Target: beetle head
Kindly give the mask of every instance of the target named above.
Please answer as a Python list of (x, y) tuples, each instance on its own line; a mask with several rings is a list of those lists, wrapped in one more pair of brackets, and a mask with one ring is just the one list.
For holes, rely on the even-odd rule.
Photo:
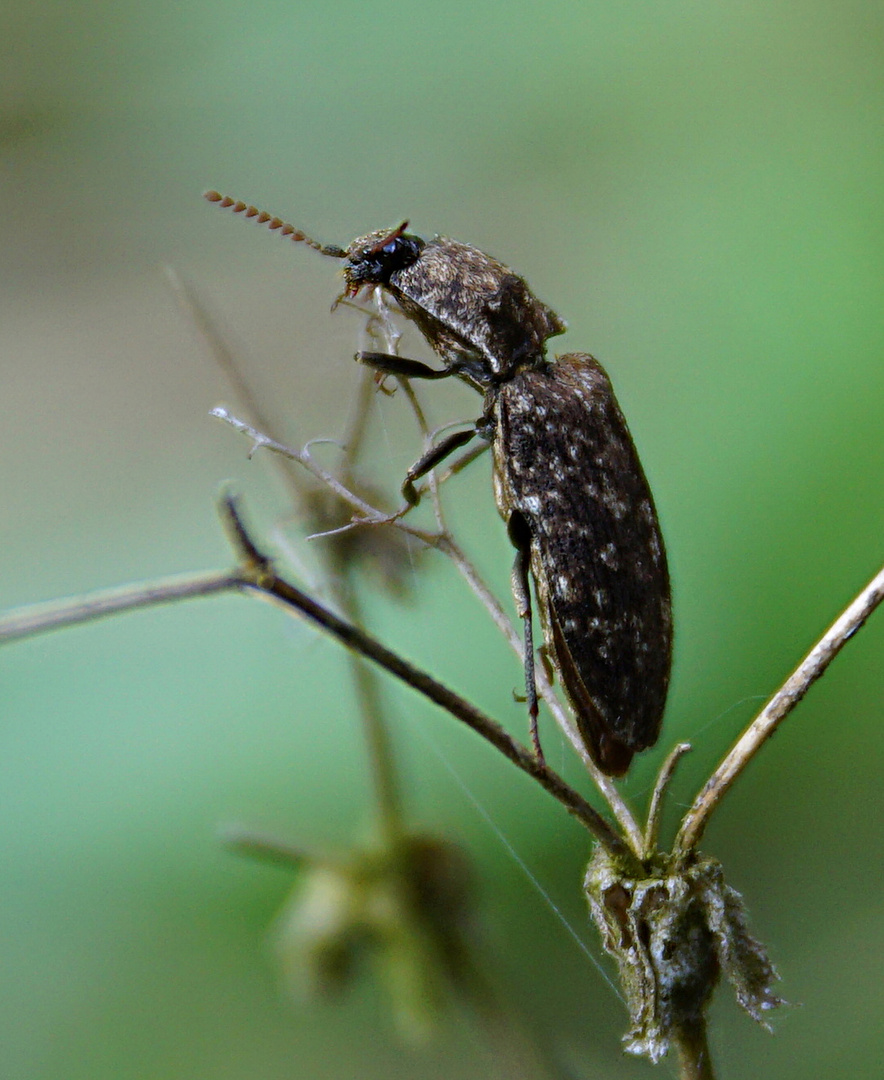
[(393, 274), (414, 264), (420, 256), (425, 244), (421, 238), (404, 232), (409, 222), (404, 222), (394, 230), (380, 230), (354, 240), (347, 249), (343, 270), (346, 283), (346, 293), (352, 297), (365, 285), (388, 285)]

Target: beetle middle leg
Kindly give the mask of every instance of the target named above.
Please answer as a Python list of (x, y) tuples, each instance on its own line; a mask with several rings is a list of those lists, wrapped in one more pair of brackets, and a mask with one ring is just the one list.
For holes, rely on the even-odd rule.
[(405, 480), (402, 485), (401, 490), (403, 496), (410, 506), (415, 506), (421, 498), (414, 485), (415, 481), (421, 478), (452, 453), (476, 436), (476, 429), (474, 427), (454, 433), (432, 447), (408, 469)]
[[(420, 498), (415, 486), (415, 481), (421, 478), (452, 453), (471, 440), (477, 433), (478, 424), (468, 429), (454, 433), (430, 448), (409, 468), (401, 488), (402, 494), (409, 506), (416, 506)], [(356, 359), (382, 373), (408, 378), (417, 378), (435, 380), (449, 377), (452, 373), (449, 369), (437, 370), (421, 362), (384, 353), (362, 352), (356, 354)]]
[(538, 726), (539, 707), (536, 688), (531, 596), (529, 578), (531, 537), (527, 522), (519, 512), (512, 512), (508, 522), (508, 530), (510, 538), (517, 551), (512, 572), (512, 588), (518, 614), (524, 625), (524, 663), (526, 694), (529, 714), (530, 738), (535, 755), (540, 764), (545, 762), (539, 739)]

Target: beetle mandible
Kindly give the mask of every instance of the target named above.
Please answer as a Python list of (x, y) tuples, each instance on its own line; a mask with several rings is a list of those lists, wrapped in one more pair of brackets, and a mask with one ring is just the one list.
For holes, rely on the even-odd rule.
[(380, 287), (419, 330), (444, 363), (441, 371), (413, 360), (376, 352), (357, 354), (357, 359), (383, 373), (430, 380), (457, 376), (485, 395), (482, 415), (468, 430), (456, 432), (428, 451), (409, 469), (402, 490), (409, 504), (418, 502), (415, 481), (476, 435), (492, 443), (495, 499), (516, 551), (512, 590), (525, 628), (525, 673), (534, 747), (539, 757), (529, 570), (533, 582), (545, 645), (571, 704), (579, 732), (594, 761), (610, 776), (624, 775), (634, 754), (654, 744), (659, 736), (671, 668), (672, 632), (670, 589), (665, 550), (653, 499), (629, 430), (604, 369), (589, 353), (572, 353), (548, 359), (545, 341), (567, 329), (557, 314), (535, 297), (521, 276), (475, 247), (439, 236), (427, 241), (406, 231), (407, 223), (358, 238), (346, 248), (321, 244), (277, 218), (231, 198), (208, 191), (206, 198), (343, 261), (345, 296), (354, 296), (364, 287)]

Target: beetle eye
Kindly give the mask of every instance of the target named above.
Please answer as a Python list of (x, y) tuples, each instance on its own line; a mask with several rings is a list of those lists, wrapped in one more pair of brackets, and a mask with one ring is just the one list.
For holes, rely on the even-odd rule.
[(407, 268), (417, 261), (424, 246), (424, 241), (418, 237), (404, 233), (405, 222), (396, 231), (384, 234), (374, 243), (351, 245), (351, 251), (345, 269), (345, 275), (351, 289), (360, 287), (364, 284), (388, 284), (393, 274)]

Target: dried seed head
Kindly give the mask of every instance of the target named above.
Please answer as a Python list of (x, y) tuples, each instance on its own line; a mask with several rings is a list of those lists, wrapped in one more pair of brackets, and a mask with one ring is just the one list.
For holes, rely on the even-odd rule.
[(434, 836), (404, 836), (392, 847), (353, 850), (347, 858), (311, 858), (307, 863), (276, 924), (276, 945), (289, 985), (299, 996), (306, 992), (330, 994), (349, 988), (365, 971), (366, 961), (376, 969), (390, 989), (393, 1014), (405, 1036), (420, 1039), (431, 1034), (448, 1002), (464, 1002), (480, 1009), (487, 1007), (484, 983), (474, 963), (475, 948), (474, 901), (471, 868), (463, 853), (453, 845)]
[(747, 915), (741, 896), (726, 884), (720, 862), (704, 856), (682, 869), (660, 865), (641, 878), (622, 866), (599, 844), (587, 871), (584, 885), (592, 917), (602, 937), (603, 946), (617, 961), (632, 1025), (623, 1042), (628, 1053), (646, 1056), (655, 1062), (665, 1055), (676, 1032), (701, 1021), (714, 989), (723, 973), (732, 984), (739, 1004), (755, 1020), (767, 1028), (764, 1013), (784, 1003), (772, 990), (778, 976), (762, 945), (749, 933)]

